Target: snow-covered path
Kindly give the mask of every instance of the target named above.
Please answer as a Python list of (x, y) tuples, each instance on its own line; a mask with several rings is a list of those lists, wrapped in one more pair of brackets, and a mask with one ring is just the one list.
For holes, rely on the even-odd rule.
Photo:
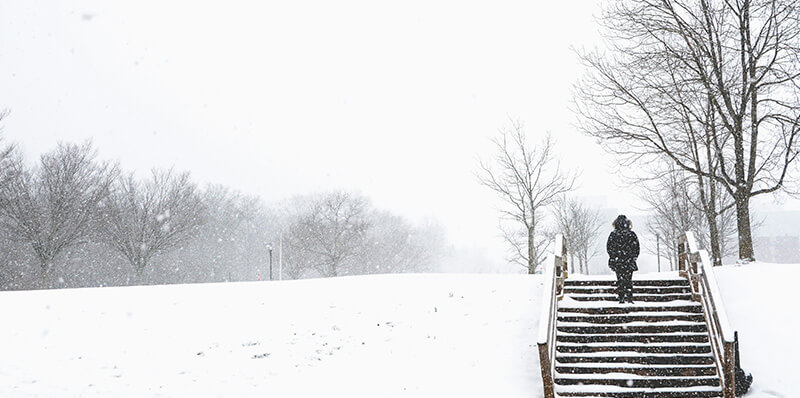
[(37, 291), (0, 293), (0, 312), (4, 323), (0, 331), (0, 397), (98, 397), (189, 396), (200, 397), (263, 396), (286, 397), (336, 396), (359, 397), (532, 397), (541, 396), (541, 383), (535, 343), (542, 283), (538, 276), (503, 275), (385, 275), (318, 280)]

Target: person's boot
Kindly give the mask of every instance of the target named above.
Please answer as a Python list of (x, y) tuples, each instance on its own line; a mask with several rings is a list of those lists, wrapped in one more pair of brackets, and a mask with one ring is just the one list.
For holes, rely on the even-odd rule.
[(634, 303), (633, 298), (633, 294), (632, 290), (630, 290), (626, 292), (626, 300), (627, 302), (632, 304)]

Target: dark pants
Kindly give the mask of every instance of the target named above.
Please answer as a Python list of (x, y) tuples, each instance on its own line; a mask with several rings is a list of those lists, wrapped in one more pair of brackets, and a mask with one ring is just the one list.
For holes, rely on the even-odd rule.
[(633, 296), (632, 275), (633, 271), (627, 270), (620, 270), (616, 271), (617, 279), (617, 290), (618, 296), (620, 301), (632, 301)]

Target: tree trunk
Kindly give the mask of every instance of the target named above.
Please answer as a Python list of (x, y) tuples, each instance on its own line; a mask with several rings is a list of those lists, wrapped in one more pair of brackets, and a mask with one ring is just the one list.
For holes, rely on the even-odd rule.
[(709, 225), (710, 243), (712, 254), (712, 260), (714, 266), (722, 266), (722, 257), (720, 239), (719, 229), (717, 223), (717, 217), (710, 213), (706, 213)]
[(740, 260), (748, 262), (755, 261), (754, 254), (751, 231), (749, 205), (749, 197), (747, 192), (738, 191), (735, 198), (736, 202), (737, 220), (738, 235), (739, 257)]
[(590, 274), (589, 269), (589, 259), (588, 252), (584, 251), (581, 256), (583, 265), (582, 265), (584, 272), (585, 276)]
[[(570, 254), (570, 262), (569, 266), (570, 268), (570, 272), (573, 274), (575, 274), (575, 255), (573, 250)], [(579, 270), (578, 272), (580, 272), (580, 267)]]
[(535, 258), (535, 251), (534, 230), (533, 223), (530, 224), (532, 225), (528, 227), (528, 274), (534, 274), (536, 269)]
[(55, 287), (54, 279), (53, 274), (53, 261), (44, 258), (40, 258), (41, 282), (41, 288), (46, 289), (50, 289)]
[(709, 196), (706, 198), (704, 184), (704, 177), (698, 176), (700, 198), (709, 228), (709, 234), (713, 265), (718, 266), (722, 265), (721, 243), (718, 225), (717, 226), (716, 191), (714, 186), (715, 182), (713, 180), (709, 180)]
[(144, 276), (143, 274), (145, 265), (140, 263), (137, 263), (135, 269), (136, 267), (136, 276), (135, 285), (144, 285)]

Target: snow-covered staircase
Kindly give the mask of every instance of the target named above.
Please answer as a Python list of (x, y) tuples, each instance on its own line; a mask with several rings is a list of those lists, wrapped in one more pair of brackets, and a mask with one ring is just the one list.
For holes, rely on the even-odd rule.
[(701, 304), (693, 300), (688, 280), (672, 273), (673, 277), (652, 277), (644, 279), (634, 279), (634, 304), (618, 304), (614, 279), (610, 276), (603, 278), (581, 278), (576, 275), (564, 280), (563, 291), (564, 296), (557, 304), (554, 375), (555, 393), (561, 397), (722, 397), (722, 389)]

